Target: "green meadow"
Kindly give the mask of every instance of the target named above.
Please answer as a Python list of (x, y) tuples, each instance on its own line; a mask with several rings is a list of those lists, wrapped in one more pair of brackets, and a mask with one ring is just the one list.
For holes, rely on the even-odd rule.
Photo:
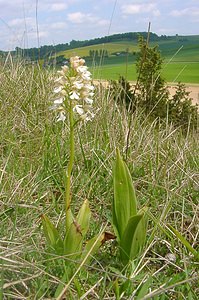
[[(1, 207), (0, 220), (0, 266), (1, 270), (0, 287), (0, 299), (70, 299), (153, 299), (157, 300), (176, 299), (190, 299), (197, 300), (199, 292), (197, 271), (198, 267), (198, 175), (199, 163), (198, 132), (187, 130), (186, 135), (181, 129), (157, 120), (151, 122), (149, 116), (143, 116), (142, 110), (129, 115), (123, 106), (116, 104), (113, 94), (102, 86), (96, 87), (93, 105), (94, 119), (85, 124), (77, 123), (75, 133), (75, 157), (71, 180), (71, 208), (75, 216), (85, 199), (89, 200), (92, 217), (89, 224), (89, 231), (86, 236), (87, 242), (100, 233), (106, 234), (106, 240), (95, 253), (88, 252), (89, 263), (78, 259), (74, 260), (72, 255), (55, 253), (47, 243), (41, 217), (48, 216), (56, 228), (52, 230), (52, 225), (47, 228), (52, 231), (48, 239), (54, 241), (54, 234), (58, 229), (63, 239), (65, 224), (65, 183), (70, 154), (70, 132), (67, 124), (55, 122), (56, 114), (51, 110), (53, 95), (53, 70), (42, 69), (38, 66), (28, 66), (20, 62), (7, 61), (6, 65), (1, 66), (0, 97), (0, 127), (1, 131), (0, 142), (1, 167), (0, 172), (0, 203)], [(115, 192), (113, 184), (113, 168), (115, 161), (117, 147), (125, 158), (129, 169), (128, 177), (132, 178), (135, 190), (139, 210), (147, 208), (148, 223), (144, 248), (126, 267), (121, 263), (118, 243), (115, 239), (109, 240), (109, 236), (114, 233), (112, 224), (113, 216), (112, 205)], [(128, 186), (120, 194), (122, 201), (127, 201), (123, 194), (128, 192)], [(128, 155), (125, 156), (127, 145), (126, 135), (129, 131)], [(110, 68), (106, 67), (106, 77), (110, 76)], [(121, 66), (115, 66), (115, 71), (119, 73)], [(74, 234), (81, 231), (79, 224)], [(173, 67), (170, 77), (175, 76)], [(68, 245), (73, 247), (74, 240)], [(119, 181), (118, 190), (123, 181)], [(132, 191), (127, 197), (133, 197)], [(59, 298), (60, 291), (64, 296)], [(83, 243), (84, 248), (89, 243)]]
[[(199, 84), (199, 63), (181, 62), (168, 62), (163, 65), (162, 75), (167, 82), (175, 83), (180, 81), (184, 83), (190, 83)], [(93, 67), (94, 78), (96, 79), (117, 80), (120, 75), (132, 81), (136, 81), (137, 76), (135, 63), (133, 64), (126, 64), (125, 60), (123, 64), (106, 65), (99, 67)]]
[(100, 44), (83, 47), (78, 48), (70, 50), (62, 51), (57, 54), (62, 55), (63, 55), (66, 57), (75, 56), (73, 55), (78, 55), (82, 57), (85, 57), (89, 55), (89, 51), (92, 50), (97, 50), (99, 51), (100, 49), (107, 50), (109, 54), (113, 53), (114, 52), (119, 52), (124, 51), (128, 48), (130, 53), (131, 52), (134, 51), (138, 51), (138, 47), (137, 43), (131, 43), (127, 42), (123, 41), (125, 42), (116, 42), (112, 43)]

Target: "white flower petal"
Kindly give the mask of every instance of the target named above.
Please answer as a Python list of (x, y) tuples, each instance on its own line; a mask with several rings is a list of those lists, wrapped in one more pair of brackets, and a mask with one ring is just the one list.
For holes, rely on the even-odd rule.
[(64, 100), (64, 98), (57, 98), (54, 100), (54, 104), (62, 104)]
[(55, 87), (54, 89), (54, 93), (58, 93), (62, 91), (62, 86), (58, 86), (60, 87)]
[(76, 105), (73, 109), (73, 111), (77, 112), (79, 115), (83, 115), (84, 113), (83, 106), (81, 105)]
[(86, 98), (84, 99), (86, 103), (92, 105), (93, 101), (94, 100), (90, 98)]
[(78, 89), (81, 89), (84, 85), (82, 82), (78, 81), (74, 81), (73, 84), (74, 87)]
[(64, 112), (62, 111), (60, 112), (59, 113), (59, 114), (56, 120), (56, 122), (62, 121), (63, 123), (65, 121), (66, 117)]
[(87, 89), (91, 91), (93, 91), (95, 89), (93, 85), (86, 84), (85, 87)]
[(79, 94), (76, 92), (74, 91), (70, 93), (70, 99), (73, 100), (78, 100), (79, 98)]
[(77, 72), (81, 73), (85, 73), (86, 72), (90, 73), (91, 76), (91, 74), (88, 70), (87, 72), (88, 68), (87, 66), (82, 66), (82, 65), (78, 67), (77, 68)]
[(91, 77), (90, 79), (91, 73), (89, 72), (84, 72), (86, 73), (82, 73), (82, 75), (81, 75), (84, 80), (89, 81), (90, 81)]

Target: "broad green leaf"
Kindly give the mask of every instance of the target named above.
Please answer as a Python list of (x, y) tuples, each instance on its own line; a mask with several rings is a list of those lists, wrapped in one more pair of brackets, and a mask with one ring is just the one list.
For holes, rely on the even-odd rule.
[(72, 223), (73, 223), (74, 219), (73, 213), (72, 212), (70, 208), (71, 207), (69, 207), (66, 212), (66, 231), (65, 231), (67, 235), (67, 231), (68, 232), (70, 228)]
[(152, 276), (150, 276), (142, 285), (138, 293), (136, 298), (134, 299), (138, 300), (142, 300), (145, 295), (149, 292), (149, 288), (151, 287), (152, 281)]
[(121, 249), (120, 248), (121, 255), (121, 259), (124, 265), (126, 265), (129, 261), (134, 259), (138, 253), (140, 248), (139, 241), (137, 240), (137, 236), (136, 231), (141, 220), (142, 220), (143, 216), (144, 215), (135, 215), (129, 219), (128, 223), (122, 237), (120, 245)]
[(144, 246), (146, 240), (147, 224), (147, 219), (148, 219), (146, 214), (144, 213), (139, 215), (143, 216), (142, 217), (139, 222), (137, 226), (135, 231), (131, 249), (130, 258), (132, 260), (136, 258), (140, 252), (141, 250)]
[(113, 171), (114, 196), (113, 203), (113, 224), (117, 229), (116, 235), (119, 235), (120, 240), (126, 227), (128, 222), (129, 218), (137, 213), (137, 204), (135, 192), (131, 176), (127, 166), (120, 156), (119, 150), (117, 150), (116, 156), (116, 160), (115, 165)]
[(45, 236), (49, 244), (54, 250), (57, 254), (62, 254), (63, 252), (63, 242), (57, 229), (50, 220), (47, 216), (43, 215), (42, 216), (42, 223)]
[(120, 242), (120, 237), (119, 230), (118, 226), (119, 227), (117, 220), (117, 218), (115, 212), (115, 195), (112, 202), (112, 224), (114, 232), (117, 238), (117, 241)]
[(86, 257), (86, 259), (85, 263), (89, 263), (89, 262), (92, 258), (92, 257), (98, 250), (103, 243), (104, 242), (105, 234), (106, 233), (100, 233), (88, 241), (85, 246), (84, 250), (82, 254), (81, 260), (83, 261)]
[(91, 215), (91, 210), (90, 212), (89, 204), (88, 200), (85, 200), (82, 205), (79, 211), (77, 218), (77, 224), (80, 225), (81, 232), (83, 236), (83, 238), (86, 234), (89, 228), (90, 219)]
[(147, 227), (148, 221), (148, 217), (147, 213), (148, 209), (147, 207), (143, 207), (140, 211), (139, 209), (138, 215), (143, 215), (143, 216), (138, 225), (135, 233), (135, 237), (138, 241), (138, 244), (141, 249), (144, 245), (146, 241)]
[(189, 251), (193, 254), (196, 260), (199, 261), (199, 252), (196, 251), (190, 244), (181, 234), (181, 233), (174, 228), (170, 225), (169, 226), (169, 227), (173, 232), (176, 236), (181, 242), (188, 250)]
[(70, 227), (70, 228), (67, 233), (64, 240), (64, 255), (70, 255), (69, 258), (70, 259), (74, 259), (80, 255), (80, 250), (82, 245), (83, 237), (81, 233), (80, 227), (75, 220), (73, 222)]

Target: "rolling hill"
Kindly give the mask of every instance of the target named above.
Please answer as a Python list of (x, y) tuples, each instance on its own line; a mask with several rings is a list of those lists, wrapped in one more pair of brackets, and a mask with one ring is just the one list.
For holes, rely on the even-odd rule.
[[(136, 80), (136, 68), (135, 63), (139, 49), (136, 41), (122, 40), (113, 42), (87, 46), (64, 51), (57, 53), (57, 57), (61, 56), (67, 60), (70, 56), (78, 55), (85, 58), (87, 65), (91, 67), (94, 78), (107, 79), (117, 79), (121, 75), (130, 80)], [(167, 81), (175, 83), (175, 82), (180, 81), (186, 83), (192, 83), (199, 84), (199, 36), (185, 36), (183, 37), (173, 37), (172, 39), (156, 41), (151, 41), (150, 46), (158, 46), (164, 60), (164, 62), (162, 74)], [(92, 57), (89, 54), (94, 53)], [(102, 54), (106, 53), (106, 55)]]
[[(136, 33), (138, 32), (130, 32), (128, 33), (122, 33), (94, 39), (91, 40), (79, 41), (72, 40), (70, 43), (54, 45), (46, 45), (39, 48), (21, 49), (17, 47), (15, 51), (13, 51), (12, 55), (22, 56), (29, 61), (39, 60), (42, 66), (48, 66), (55, 65), (59, 67), (68, 61), (71, 56), (77, 55), (83, 57), (86, 61), (86, 63), (93, 71), (95, 78), (110, 79), (117, 79), (120, 74), (131, 80), (136, 80), (136, 72), (135, 64), (139, 50), (138, 43), (138, 34), (146, 38), (147, 34), (146, 32)], [(160, 36), (154, 33), (150, 33), (150, 46), (158, 46), (161, 54), (164, 60), (165, 65), (163, 70), (163, 74), (168, 81), (179, 80), (183, 82), (199, 83), (199, 35), (179, 36), (168, 36), (164, 35)], [(1, 52), (0, 56), (3, 56), (3, 52)]]

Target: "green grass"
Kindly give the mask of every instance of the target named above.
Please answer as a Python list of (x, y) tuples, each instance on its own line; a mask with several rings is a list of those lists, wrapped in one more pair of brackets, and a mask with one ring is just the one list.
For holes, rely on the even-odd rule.
[[(63, 275), (66, 259), (52, 254), (46, 246), (41, 224), (41, 214), (47, 213), (56, 225), (61, 229), (63, 225), (64, 215), (64, 180), (69, 154), (68, 128), (59, 123), (55, 123), (54, 116), (50, 110), (52, 90), (52, 71), (41, 69), (36, 66), (27, 66), (7, 60), (6, 67), (0, 66), (1, 75), (0, 88), (0, 156), (1, 160), (0, 177), (0, 222), (1, 226), (0, 237), (1, 299), (53, 299), (55, 291)], [(135, 263), (131, 276), (122, 270), (115, 241), (105, 243), (89, 267), (81, 268), (68, 288), (66, 299), (120, 299), (115, 296), (124, 291), (123, 299), (194, 299), (198, 299), (197, 266), (192, 255), (173, 235), (168, 228), (169, 224), (178, 230), (197, 251), (198, 249), (198, 189), (199, 149), (197, 133), (188, 132), (185, 136), (180, 129), (175, 129), (167, 124), (152, 123), (140, 113), (133, 115), (130, 139), (129, 156), (127, 162), (133, 179), (140, 208), (147, 205), (150, 213), (145, 252)], [(115, 159), (115, 150), (117, 146), (122, 153), (125, 149), (129, 117), (124, 110), (115, 104), (111, 92), (99, 86), (96, 90), (94, 105), (96, 115), (93, 121), (84, 126), (79, 126), (76, 141), (76, 156), (72, 184), (72, 209), (76, 211), (85, 198), (89, 199), (93, 216), (91, 226), (90, 236), (96, 235), (105, 224), (107, 231), (112, 231), (111, 220), (111, 203), (113, 195), (112, 166)], [(172, 262), (167, 259), (169, 253), (173, 253), (177, 261)], [(79, 266), (77, 261), (73, 275)]]
[[(180, 63), (168, 62), (170, 63), (165, 63), (163, 66), (162, 74), (166, 81), (169, 82), (176, 82), (180, 81), (184, 83), (194, 83), (199, 84), (199, 63), (179, 62)], [(132, 81), (136, 81), (137, 77), (136, 68), (135, 63), (133, 64), (128, 63), (128, 65), (126, 65), (125, 60), (123, 64), (107, 65), (90, 69), (93, 70), (94, 76), (96, 79), (117, 80), (119, 77), (121, 75), (128, 79)]]
[(71, 56), (78, 55), (82, 57), (89, 56), (89, 51), (92, 50), (97, 50), (99, 51), (100, 49), (109, 51), (108, 52), (110, 56), (111, 54), (112, 53), (117, 52), (126, 51), (127, 47), (129, 50), (129, 52), (133, 52), (138, 50), (138, 48), (137, 43), (123, 42), (114, 42), (116, 43), (111, 43), (94, 45), (83, 47), (78, 48), (76, 49), (63, 51), (58, 53), (57, 55), (63, 55), (67, 58)]

